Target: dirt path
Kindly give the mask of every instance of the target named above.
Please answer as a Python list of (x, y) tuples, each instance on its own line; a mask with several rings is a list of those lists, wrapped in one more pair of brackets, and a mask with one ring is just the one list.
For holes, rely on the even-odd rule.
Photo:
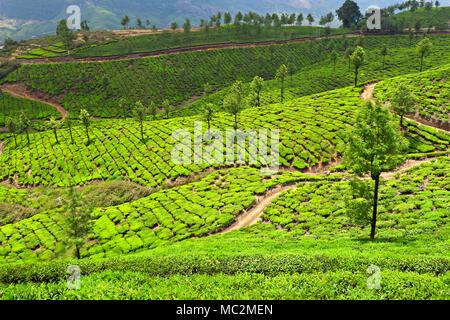
[(249, 226), (255, 224), (263, 213), (270, 203), (281, 195), (284, 191), (296, 189), (296, 185), (290, 186), (279, 187), (274, 189), (262, 196), (257, 197), (256, 201), (256, 205), (249, 210), (238, 216), (236, 220), (232, 225), (221, 232), (223, 234)]
[(394, 175), (403, 173), (408, 170), (412, 168), (421, 164), (427, 163), (431, 163), (431, 161), (436, 158), (425, 158), (427, 159), (416, 160), (412, 159), (406, 160), (406, 162), (401, 166), (390, 172), (383, 172), (381, 175), (385, 180), (394, 179)]
[(67, 110), (66, 110), (57, 102), (57, 98), (51, 96), (47, 94), (30, 91), (28, 87), (23, 83), (5, 83), (0, 86), (0, 90), (7, 93), (12, 96), (18, 98), (23, 98), (48, 104), (56, 108), (58, 112), (63, 116), (61, 121), (65, 120), (67, 114)]
[(4, 141), (1, 141), (0, 139), (0, 157), (3, 153), (4, 149)]
[[(449, 124), (447, 123), (433, 122), (426, 120), (421, 117), (417, 113), (413, 115), (407, 115), (403, 117), (411, 121), (417, 122), (424, 126), (435, 129), (449, 132)], [(373, 94), (375, 89), (375, 86), (380, 82), (373, 82), (375, 83), (370, 83), (365, 85), (364, 89), (360, 96), (361, 96), (362, 99), (366, 101), (370, 101), (374, 103), (375, 101)]]

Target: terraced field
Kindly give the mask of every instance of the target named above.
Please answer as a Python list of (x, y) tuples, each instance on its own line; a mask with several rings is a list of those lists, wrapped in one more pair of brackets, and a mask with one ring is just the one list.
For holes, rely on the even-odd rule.
[[(54, 96), (64, 95), (59, 101), (64, 108), (75, 114), (82, 108), (87, 109), (92, 115), (100, 117), (114, 117), (131, 116), (130, 106), (140, 99), (147, 106), (153, 101), (159, 108), (166, 98), (173, 107), (194, 97), (202, 96), (205, 83), (210, 83), (213, 90), (230, 86), (236, 79), (248, 83), (256, 74), (267, 80), (273, 79), (279, 66), (284, 63), (291, 66), (295, 76), (285, 84), (291, 92), (291, 97), (303, 96), (349, 86), (353, 83), (353, 72), (349, 71), (348, 60), (343, 57), (345, 49), (361, 43), (367, 51), (367, 62), (360, 72), (360, 82), (365, 83), (395, 76), (417, 72), (420, 64), (415, 52), (415, 39), (411, 47), (407, 37), (367, 37), (361, 39), (352, 38), (322, 40), (295, 44), (191, 52), (150, 58), (91, 63), (41, 64), (24, 65), (18, 70), (10, 74), (2, 81), (7, 83), (24, 82), (29, 88)], [(447, 63), (449, 59), (448, 41), (445, 36), (431, 36), (434, 47), (430, 56), (425, 59), (425, 68), (435, 67)], [(378, 48), (384, 44), (390, 47), (384, 70)], [(329, 54), (334, 49), (342, 55), (334, 69), (328, 58)], [(222, 92), (211, 99), (220, 109)], [(274, 95), (264, 98), (270, 103), (279, 101), (279, 96)], [(121, 109), (119, 102), (123, 97), (127, 105)], [(276, 87), (278, 83), (274, 82), (269, 87)], [(198, 113), (198, 109), (194, 106), (194, 113)]]
[(22, 98), (15, 98), (4, 92), (0, 92), (0, 127), (4, 127), (6, 123), (7, 117), (17, 118), (22, 111), (24, 111), (30, 119), (36, 119), (40, 120), (49, 119), (51, 116), (57, 119), (61, 118), (61, 114), (56, 111), (55, 108), (47, 104)]
[[(404, 236), (410, 234), (433, 233), (449, 222), (450, 188), (450, 158), (444, 157), (419, 166), (402, 173), (396, 174), (395, 178), (385, 181), (380, 191), (380, 201), (378, 231), (380, 237)], [(343, 236), (356, 237), (367, 232), (364, 228), (356, 228), (352, 222), (346, 214), (346, 208), (351, 197), (348, 191), (349, 181), (334, 182), (330, 181), (319, 181), (321, 182), (303, 183), (299, 184), (296, 190), (287, 191), (269, 206), (262, 216), (263, 220), (298, 234), (306, 234), (314, 236), (327, 237)]]
[[(202, 120), (197, 116), (187, 118), (144, 122), (145, 143), (141, 142), (138, 122), (130, 120), (97, 120), (90, 129), (92, 140), (90, 144), (86, 145), (87, 138), (83, 126), (78, 126), (71, 129), (75, 144), (71, 143), (69, 129), (59, 129), (59, 144), (51, 131), (30, 134), (31, 146), (23, 141), (17, 148), (7, 139), (3, 154), (0, 160), (0, 180), (7, 180), (22, 186), (44, 185), (65, 186), (85, 184), (94, 180), (102, 180), (112, 176), (123, 176), (134, 182), (154, 187), (166, 184), (178, 177), (200, 172), (214, 164), (195, 164), (193, 153), (191, 164), (175, 165), (171, 159), (171, 151), (178, 142), (171, 138), (173, 130), (184, 128), (193, 134), (195, 121)], [(269, 130), (280, 128), (280, 166), (305, 170), (318, 166), (326, 166), (338, 160), (343, 151), (347, 138), (347, 128), (354, 121), (353, 116), (361, 102), (358, 89), (347, 88), (294, 100), (285, 104), (277, 104), (244, 110), (239, 116), (239, 128), (246, 129), (264, 128)], [(410, 153), (421, 154), (447, 151), (450, 136), (446, 133), (428, 132), (418, 127), (410, 131)], [(211, 124), (223, 132), (233, 120), (231, 115), (219, 113)], [(261, 157), (254, 161), (255, 167), (261, 167)], [(246, 144), (246, 152), (251, 148)]]
[[(147, 58), (90, 63), (25, 64), (1, 82), (25, 84), (33, 95), (59, 101), (71, 114), (70, 122), (61, 122), (61, 127), (50, 131), (37, 126), (29, 132), (29, 141), (24, 133), (18, 133), (17, 145), (9, 132), (0, 132), (0, 299), (162, 299), (448, 299), (449, 265), (448, 245), (450, 194), (450, 133), (440, 125), (448, 122), (448, 74), (450, 55), (448, 36), (430, 36), (434, 48), (425, 61), (425, 71), (418, 74), (419, 62), (414, 45), (422, 38), (392, 37), (366, 37), (359, 39), (327, 39), (295, 44), (201, 51)], [(404, 165), (383, 173), (380, 186), (376, 238), (369, 241), (370, 228), (352, 219), (349, 205), (355, 198), (349, 189), (354, 172), (342, 161), (357, 114), (373, 95), (388, 106), (390, 90), (400, 83), (410, 84), (418, 101), (418, 114), (407, 118), (400, 132), (405, 138)], [(211, 128), (224, 135), (236, 119), (223, 102), (237, 79), (243, 82), (244, 107), (236, 116), (238, 128), (244, 130), (279, 129), (279, 171), (264, 176), (261, 170), (269, 166), (258, 142), (248, 137), (237, 141), (236, 150), (243, 150), (245, 164), (234, 155), (227, 161), (198, 162), (198, 156), (210, 154), (209, 142), (203, 136), (207, 128), (203, 107), (212, 102), (215, 112), (211, 120)], [(68, 239), (66, 200), (68, 186), (94, 208), (86, 225), (89, 230), (81, 239), (80, 259), (74, 259), (73, 239)], [(36, 125), (59, 113), (55, 107), (3, 94), (0, 98), (0, 120), (25, 108)], [(141, 123), (131, 111), (131, 105), (140, 99), (146, 106), (155, 101), (159, 107), (166, 98), (174, 106), (168, 118), (144, 116)], [(353, 72), (343, 51), (361, 44), (366, 51), (366, 60), (360, 71), (358, 86), (353, 86)], [(179, 142), (172, 134), (184, 128), (182, 145), (191, 147), (193, 141), (203, 138), (183, 165), (175, 163), (173, 153)], [(66, 287), (68, 265), (78, 265), (82, 271), (82, 289), (72, 291)], [(264, 78), (260, 107), (249, 102), (250, 82), (256, 74)], [(368, 268), (374, 265), (381, 270), (381, 288), (375, 291), (367, 286)], [(275, 76), (280, 64), (290, 63), (282, 103), (280, 81)], [(84, 107), (93, 115), (87, 127), (78, 114)], [(389, 47), (384, 67), (379, 47), (385, 44)], [(329, 56), (334, 49), (339, 53), (335, 67)], [(205, 83), (210, 83), (211, 92), (203, 93)], [(125, 98), (126, 108), (119, 107), (120, 98)], [(252, 223), (238, 224), (251, 215)], [(108, 49), (92, 47), (91, 53)], [(140, 47), (142, 39), (136, 39), (136, 51)], [(107, 46), (112, 50), (121, 43)], [(228, 142), (219, 140), (220, 148)]]
[(401, 77), (392, 78), (377, 85), (375, 89), (375, 97), (379, 98), (383, 101), (389, 101), (389, 89), (397, 87), (401, 83), (405, 83), (411, 87), (413, 94), (418, 98), (418, 116), (430, 121), (434, 121), (441, 124), (449, 130), (450, 98), (450, 87), (448, 78), (450, 69), (448, 65), (436, 70), (432, 70), (427, 72)]

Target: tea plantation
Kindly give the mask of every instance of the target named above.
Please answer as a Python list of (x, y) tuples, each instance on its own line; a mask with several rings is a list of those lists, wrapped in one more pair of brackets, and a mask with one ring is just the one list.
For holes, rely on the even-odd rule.
[(450, 88), (448, 80), (450, 66), (444, 66), (444, 67), (421, 74), (410, 75), (405, 77), (397, 77), (383, 82), (376, 86), (375, 95), (384, 101), (388, 101), (389, 91), (390, 88), (394, 88), (400, 84), (398, 83), (404, 83), (410, 86), (414, 94), (418, 99), (418, 114), (425, 119), (432, 120), (436, 120), (443, 123), (449, 123), (450, 105)]
[[(373, 36), (356, 38), (328, 39), (279, 45), (197, 51), (153, 57), (97, 62), (25, 64), (2, 79), (1, 83), (22, 83), (39, 95), (59, 96), (61, 105), (71, 113), (68, 118), (45, 130), (42, 123), (51, 117), (62, 118), (51, 105), (0, 95), (0, 123), (24, 110), (36, 126), (12, 132), (0, 131), (0, 299), (393, 299), (449, 299), (449, 285), (450, 132), (433, 125), (449, 123), (448, 73), (450, 60), (448, 35), (429, 35), (433, 46), (421, 72), (416, 45), (424, 36)], [(352, 191), (355, 168), (346, 161), (362, 111), (369, 109), (363, 99), (372, 99), (369, 84), (376, 84), (372, 95), (385, 105), (391, 127), (402, 141), (401, 162), (382, 171), (379, 189), (376, 237), (370, 240), (371, 225), (353, 219), (350, 203), (360, 200)], [(234, 154), (224, 163), (196, 161), (199, 154), (210, 153), (209, 141), (202, 140), (187, 156), (185, 164), (177, 164), (172, 154), (176, 146), (191, 147), (206, 131), (210, 127), (223, 134), (234, 125), (239, 129), (253, 131), (279, 129), (279, 171), (262, 174), (269, 166), (262, 144), (249, 137), (237, 142), (236, 150), (243, 150), (244, 164)], [(82, 56), (158, 50), (186, 45), (166, 34), (131, 38), (80, 50)], [(392, 91), (402, 83), (410, 85), (417, 102), (417, 113), (398, 125), (399, 115), (389, 114)], [(356, 85), (346, 48), (363, 47), (366, 53)], [(139, 100), (147, 107), (153, 101), (159, 109), (166, 99), (173, 108), (155, 117), (132, 106)], [(77, 264), (81, 271), (81, 289), (67, 288), (67, 267)], [(230, 92), (234, 93), (236, 80), (242, 81), (242, 108), (234, 115), (230, 107)], [(381, 270), (381, 286), (376, 290), (367, 286), (370, 267)], [(259, 106), (250, 98), (255, 86), (249, 83), (257, 75), (263, 78)], [(91, 213), (81, 226), (74, 227), (74, 219), (68, 219), (78, 208)], [(69, 234), (77, 229), (87, 230), (78, 246)], [(284, 63), (289, 66), (283, 79), (283, 100), (281, 95), (280, 66)], [(359, 177), (373, 190), (372, 174)], [(211, 102), (213, 112), (208, 123), (204, 112)], [(389, 47), (384, 63), (379, 47)], [(183, 128), (182, 142), (172, 134)], [(196, 33), (189, 41), (203, 43)], [(58, 45), (44, 50), (58, 54)], [(228, 156), (220, 147), (215, 155)], [(227, 29), (219, 31), (225, 42)], [(374, 128), (367, 126), (364, 132), (369, 135)], [(274, 141), (269, 141), (268, 149), (275, 148)], [(225, 138), (215, 146), (226, 146)], [(336, 51), (336, 61), (329, 55)]]
[[(90, 134), (92, 141), (88, 144), (83, 126), (59, 130), (59, 144), (51, 131), (34, 133), (29, 136), (32, 143), (28, 145), (23, 135), (17, 146), (7, 140), (3, 154), (0, 160), (0, 178), (22, 186), (50, 185), (61, 186), (82, 185), (94, 180), (104, 180), (111, 176), (123, 176), (134, 182), (153, 187), (164, 185), (181, 176), (189, 176), (214, 165), (208, 163), (175, 165), (171, 158), (171, 151), (178, 142), (170, 138), (174, 130), (184, 128), (193, 134), (195, 121), (202, 120), (197, 116), (157, 121), (149, 121), (144, 123), (145, 144), (141, 140), (138, 122), (131, 120), (98, 120), (91, 125)], [(317, 166), (325, 166), (338, 159), (344, 148), (347, 140), (347, 128), (353, 121), (353, 116), (361, 102), (358, 89), (352, 87), (297, 99), (283, 104), (268, 105), (244, 110), (239, 116), (238, 122), (241, 129), (280, 128), (280, 166), (304, 170)], [(412, 129), (407, 136), (410, 141), (409, 154), (445, 153), (448, 147), (450, 135), (444, 132), (432, 131), (419, 126)], [(223, 132), (233, 120), (231, 114), (219, 113), (211, 124)], [(256, 168), (262, 166), (260, 159), (254, 159)], [(71, 142), (70, 131), (75, 142)], [(246, 145), (247, 154), (251, 146)], [(205, 131), (206, 123), (202, 123)]]
[[(274, 79), (276, 71), (283, 62), (292, 68), (293, 78), (285, 82), (293, 96), (303, 96), (349, 86), (353, 83), (353, 73), (350, 69), (348, 58), (344, 58), (344, 50), (361, 44), (367, 51), (366, 64), (361, 68), (360, 82), (365, 83), (416, 72), (420, 69), (420, 61), (415, 52), (415, 44), (422, 39), (416, 38), (412, 42), (405, 36), (397, 37), (376, 37), (328, 39), (302, 43), (256, 47), (199, 51), (148, 58), (86, 63), (61, 63), (24, 65), (1, 81), (9, 83), (23, 82), (29, 87), (53, 96), (64, 95), (59, 101), (74, 116), (82, 109), (86, 109), (94, 116), (107, 118), (114, 117), (131, 116), (131, 106), (138, 100), (149, 106), (152, 101), (161, 109), (163, 100), (167, 100), (173, 107), (192, 98), (203, 94), (205, 84), (209, 83), (213, 90), (229, 86), (236, 80), (248, 82), (257, 75), (266, 80)], [(435, 47), (424, 62), (426, 69), (448, 63), (450, 50), (446, 36), (429, 36)], [(389, 50), (384, 70), (379, 49), (383, 45), (389, 46)], [(339, 56), (335, 66), (329, 60), (329, 53), (334, 50), (338, 52)], [(267, 102), (279, 102), (279, 98), (274, 94)], [(119, 102), (123, 98), (126, 102), (122, 108)]]

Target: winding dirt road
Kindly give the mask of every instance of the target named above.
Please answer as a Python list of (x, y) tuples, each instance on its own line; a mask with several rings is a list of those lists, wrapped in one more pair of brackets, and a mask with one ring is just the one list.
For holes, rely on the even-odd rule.
[(23, 83), (7, 83), (0, 85), (0, 90), (7, 93), (12, 96), (16, 98), (24, 98), (35, 101), (44, 103), (55, 107), (58, 112), (63, 116), (61, 121), (65, 120), (67, 114), (67, 110), (58, 103), (56, 98), (52, 98), (48, 95), (34, 92), (29, 90), (27, 86)]
[[(411, 121), (417, 122), (424, 126), (431, 128), (448, 132), (450, 128), (449, 127), (449, 123), (445, 123), (440, 121), (435, 121), (435, 123), (429, 121), (420, 117), (417, 112), (416, 114), (412, 115), (407, 115), (403, 117)], [(367, 84), (366, 84), (362, 93), (361, 94), (361, 98), (366, 101), (370, 101), (374, 103), (375, 103), (374, 95), (373, 95), (375, 88), (375, 86), (380, 82), (375, 82)]]
[(288, 190), (294, 190), (298, 187), (295, 185), (291, 185), (289, 186), (279, 187), (272, 190), (262, 196), (257, 197), (255, 205), (247, 211), (238, 216), (236, 220), (232, 225), (221, 232), (222, 234), (226, 233), (246, 227), (257, 223), (259, 218), (263, 213), (266, 208), (277, 198), (284, 192)]

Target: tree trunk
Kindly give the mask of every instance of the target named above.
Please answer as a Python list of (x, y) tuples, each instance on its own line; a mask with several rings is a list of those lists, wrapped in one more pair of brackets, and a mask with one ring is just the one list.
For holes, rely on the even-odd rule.
[(13, 134), (14, 139), (15, 143), (15, 147), (17, 148), (17, 138), (15, 134)]
[(283, 102), (284, 98), (284, 78), (281, 83), (281, 102)]
[(73, 137), (72, 134), (71, 125), (69, 125), (69, 132), (72, 144), (74, 143)]
[(358, 70), (356, 67), (355, 72), (355, 87), (357, 87), (358, 75)]
[(260, 92), (258, 92), (258, 107), (260, 107)]
[(235, 113), (235, 126), (234, 127), (236, 131), (237, 129), (237, 113)]
[(403, 119), (404, 115), (403, 114), (401, 115), (400, 124), (401, 128), (405, 127), (403, 125)]
[(59, 143), (56, 130), (54, 130), (54, 135), (57, 143)]
[(76, 255), (77, 259), (78, 259), (82, 258), (80, 256), (80, 250), (77, 244), (76, 249)]
[(26, 129), (26, 133), (28, 144), (30, 144), (30, 141), (28, 129)]
[(141, 120), (141, 138), (143, 142), (144, 140), (144, 136), (143, 127), (143, 123)]
[(422, 53), (421, 59), (421, 63), (420, 72), (422, 72), (423, 68), (423, 55)]
[(385, 66), (385, 56), (383, 56), (383, 70)]
[(88, 141), (88, 145), (90, 141), (89, 131), (87, 126), (86, 128), (86, 133)]
[(378, 196), (378, 192), (380, 176), (379, 175), (374, 178), (375, 181), (374, 197), (373, 202), (373, 213), (371, 225), (371, 232), (370, 236), (371, 240), (374, 240), (375, 234), (376, 224), (377, 214)]

